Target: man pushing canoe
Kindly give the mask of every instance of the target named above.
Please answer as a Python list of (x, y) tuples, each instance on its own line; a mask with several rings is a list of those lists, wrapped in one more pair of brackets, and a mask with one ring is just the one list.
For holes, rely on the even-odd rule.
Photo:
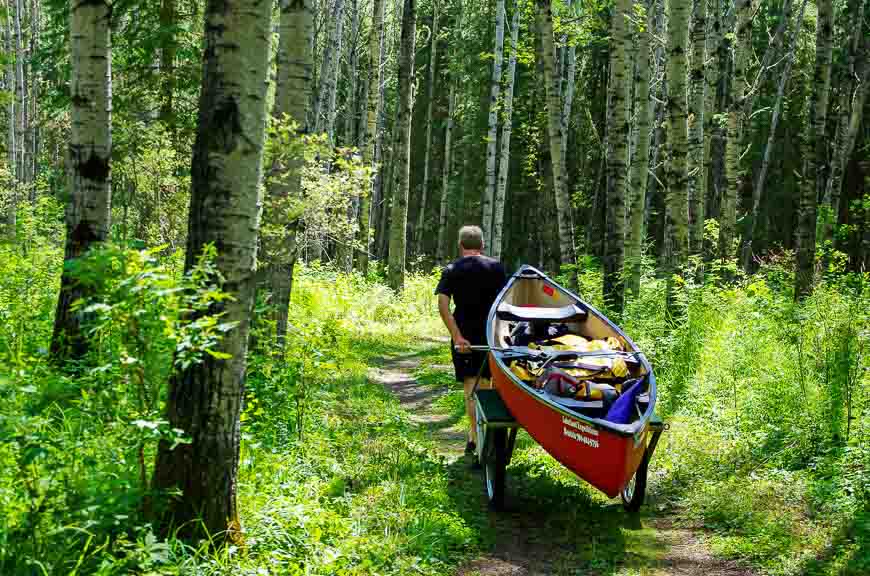
[[(490, 374), (486, 352), (472, 350), (471, 346), (486, 345), (486, 322), (490, 308), (507, 281), (504, 266), (496, 259), (483, 255), (484, 244), (482, 230), (476, 226), (463, 226), (459, 232), (460, 258), (445, 267), (435, 292), (437, 296), (440, 315), (451, 336), (451, 352), (457, 380), (464, 384), (465, 404), (470, 426), (466, 454), (473, 453), (476, 445), (475, 409), (472, 392), (479, 374), (481, 388), (490, 388)], [(451, 314), (450, 305), (451, 297), (455, 308)]]

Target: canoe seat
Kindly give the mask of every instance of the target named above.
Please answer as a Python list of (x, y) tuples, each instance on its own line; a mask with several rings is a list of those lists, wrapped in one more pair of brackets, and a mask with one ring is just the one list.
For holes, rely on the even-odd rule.
[(525, 307), (515, 306), (505, 303), (501, 303), (497, 310), (497, 315), (500, 320), (511, 321), (541, 321), (562, 322), (583, 321), (587, 316), (587, 312), (575, 304), (571, 304), (561, 307)]

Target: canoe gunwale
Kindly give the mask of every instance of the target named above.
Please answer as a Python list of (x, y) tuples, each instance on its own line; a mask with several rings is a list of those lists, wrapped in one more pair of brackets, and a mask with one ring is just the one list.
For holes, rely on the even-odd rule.
[[(649, 422), (653, 415), (657, 398), (656, 381), (651, 365), (645, 355), (622, 330), (594, 307), (575, 294), (549, 278), (546, 274), (529, 265), (523, 265), (509, 280), (496, 298), (489, 312), (487, 322), (487, 341), (491, 350), (491, 354), (500, 370), (509, 380), (527, 395), (544, 404), (549, 408), (569, 418), (580, 420), (623, 437), (634, 437), (636, 444), (643, 440)], [(503, 361), (503, 352), (498, 351), (494, 337), (493, 323), (496, 318), (499, 305), (516, 281), (522, 279), (541, 279), (575, 300), (591, 314), (595, 316), (626, 341), (646, 371), (645, 377), (648, 383), (650, 401), (645, 411), (638, 420), (630, 424), (618, 424), (598, 418), (593, 418), (567, 409), (543, 396), (516, 376)]]

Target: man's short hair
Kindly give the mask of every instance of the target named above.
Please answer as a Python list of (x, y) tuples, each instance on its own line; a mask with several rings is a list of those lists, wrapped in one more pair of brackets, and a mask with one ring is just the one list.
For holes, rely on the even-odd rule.
[(483, 249), (483, 234), (482, 229), (478, 226), (468, 225), (462, 227), (459, 231), (459, 242), (461, 247), (467, 250), (479, 250)]

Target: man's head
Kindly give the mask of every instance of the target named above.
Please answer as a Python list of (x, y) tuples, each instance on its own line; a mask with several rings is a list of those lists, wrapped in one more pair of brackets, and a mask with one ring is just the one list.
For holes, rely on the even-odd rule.
[(479, 252), (484, 248), (483, 237), (483, 233), (480, 227), (471, 225), (467, 225), (462, 227), (459, 231), (459, 247), (464, 252)]

